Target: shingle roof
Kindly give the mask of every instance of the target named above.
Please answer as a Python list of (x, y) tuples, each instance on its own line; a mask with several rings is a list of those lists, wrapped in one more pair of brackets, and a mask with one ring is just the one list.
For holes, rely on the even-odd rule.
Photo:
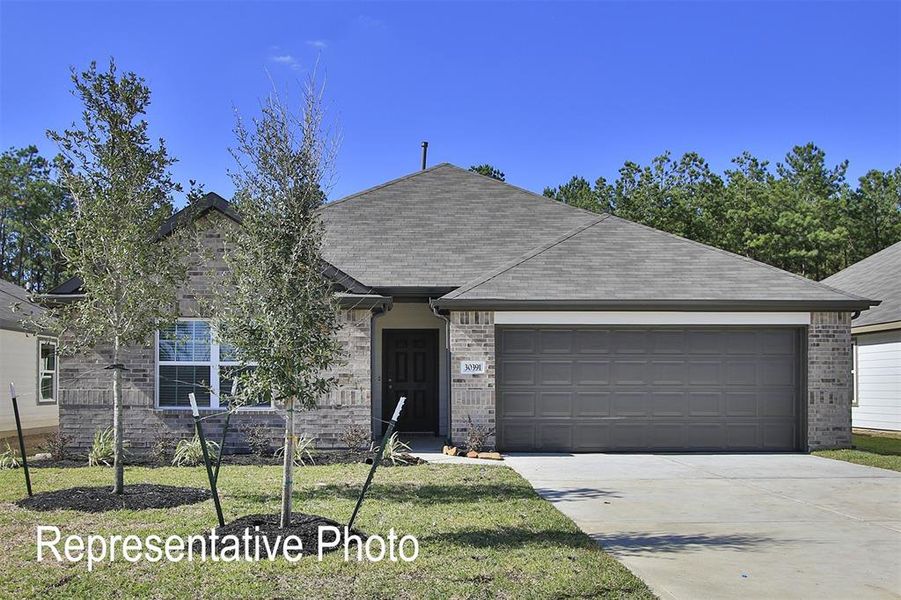
[(379, 288), (453, 288), (524, 253), (535, 246), (554, 239), (571, 228), (594, 221), (598, 216), (446, 163), (412, 174), (326, 205), (321, 211), (326, 231), (324, 250), (326, 260), (367, 285)]
[(852, 323), (856, 327), (901, 321), (901, 241), (823, 280), (825, 284), (856, 294), (882, 300), (880, 305), (863, 313)]
[(27, 290), (21, 287), (0, 279), (0, 329), (20, 331), (32, 330), (32, 327), (26, 327), (20, 322), (26, 317), (39, 315), (43, 313), (43, 309), (29, 301)]
[(786, 308), (818, 305), (839, 307), (868, 306), (868, 301), (756, 261), (612, 216), (596, 216), (593, 222), (570, 230), (552, 242), (539, 247), (449, 293), (438, 301), (440, 306), (492, 304), (497, 306), (539, 303), (589, 307), (691, 305), (703, 306), (782, 307)]

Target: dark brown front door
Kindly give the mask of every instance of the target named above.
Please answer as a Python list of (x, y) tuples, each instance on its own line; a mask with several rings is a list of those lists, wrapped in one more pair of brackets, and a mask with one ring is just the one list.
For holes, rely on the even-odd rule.
[(397, 429), (404, 432), (423, 432), (438, 433), (438, 330), (391, 329), (383, 331), (383, 373), (382, 418), (387, 421), (391, 416), (401, 395), (407, 398)]

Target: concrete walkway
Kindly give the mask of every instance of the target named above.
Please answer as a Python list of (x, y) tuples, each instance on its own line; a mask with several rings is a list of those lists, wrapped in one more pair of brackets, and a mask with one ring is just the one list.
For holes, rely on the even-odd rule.
[(662, 598), (901, 598), (901, 473), (805, 455), (511, 455), (504, 461), (532, 483), (533, 487), (643, 580)]

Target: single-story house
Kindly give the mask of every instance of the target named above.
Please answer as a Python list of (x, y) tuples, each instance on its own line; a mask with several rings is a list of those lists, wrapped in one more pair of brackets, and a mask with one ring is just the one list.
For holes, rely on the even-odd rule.
[(853, 371), (852, 426), (860, 428), (901, 431), (901, 241), (825, 279), (823, 283), (856, 294), (882, 300), (880, 305), (865, 312), (852, 321)]
[[(758, 262), (609, 215), (591, 213), (449, 164), (436, 165), (323, 206), (325, 274), (335, 281), (343, 306), (341, 338), (348, 358), (336, 372), (338, 387), (314, 410), (298, 417), (298, 429), (324, 447), (341, 445), (341, 433), (352, 424), (366, 426), (377, 436), (400, 395), (409, 398), (399, 429), (463, 443), (472, 423), (492, 430), (491, 440), (500, 450), (630, 451), (789, 451), (850, 445), (851, 315), (876, 303)], [(158, 431), (192, 432), (186, 393), (209, 384), (214, 392), (199, 395), (209, 410), (219, 410), (233, 367), (228, 348), (217, 346), (207, 315), (197, 313), (196, 298), (210, 290), (209, 273), (226, 267), (214, 257), (191, 274), (179, 297), (182, 320), (173, 331), (161, 331), (152, 346), (132, 349), (127, 358), (125, 420), (132, 446), (147, 448)], [(95, 429), (111, 423), (109, 375), (96, 368), (110, 361), (103, 350), (62, 361), (61, 411), (61, 428), (86, 448)], [(206, 256), (222, 252), (223, 228), (239, 226), (240, 217), (225, 199), (208, 193), (196, 214)], [(237, 421), (269, 424), (276, 444), (284, 424), (276, 408), (266, 405), (244, 409)], [(79, 293), (80, 282), (72, 281), (53, 291), (56, 296)], [(238, 427), (230, 444), (242, 444)], [(185, 216), (176, 215), (163, 233)]]
[[(57, 339), (52, 335), (41, 332), (25, 323), (26, 319), (41, 313), (43, 309), (30, 301), (28, 292), (24, 288), (0, 279), (0, 440), (6, 440), (17, 453), (16, 427), (12, 405), (9, 396), (9, 382), (15, 383), (20, 418), (26, 440), (26, 448), (29, 453), (36, 451), (39, 443), (47, 435), (56, 431), (58, 424), (58, 409), (57, 398), (59, 383), (57, 356)], [(0, 449), (5, 450), (5, 444)]]

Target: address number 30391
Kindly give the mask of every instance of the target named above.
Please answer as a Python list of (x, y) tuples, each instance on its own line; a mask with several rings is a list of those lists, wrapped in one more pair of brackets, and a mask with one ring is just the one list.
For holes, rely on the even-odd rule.
[(460, 364), (460, 374), (482, 374), (486, 372), (486, 361), (462, 361)]

